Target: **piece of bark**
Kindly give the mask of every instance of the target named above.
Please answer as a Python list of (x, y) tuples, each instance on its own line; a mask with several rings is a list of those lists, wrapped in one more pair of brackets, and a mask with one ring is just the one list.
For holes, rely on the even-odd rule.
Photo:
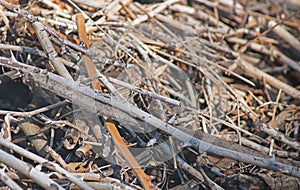
[(27, 136), (31, 136), (29, 138), (29, 140), (38, 153), (39, 154), (42, 156), (45, 156), (46, 154), (45, 150), (44, 149), (48, 142), (46, 138), (45, 140), (45, 136), (43, 133), (37, 134), (40, 130), (41, 129), (38, 125), (25, 121), (27, 122), (23, 122), (17, 125)]

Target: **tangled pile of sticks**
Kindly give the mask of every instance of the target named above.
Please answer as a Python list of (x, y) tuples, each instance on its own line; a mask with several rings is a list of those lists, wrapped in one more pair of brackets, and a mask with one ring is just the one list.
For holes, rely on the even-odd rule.
[(122, 0), (97, 0), (93, 1), (73, 0), (10, 1), (0, 0), (0, 64), (2, 68), (0, 78), (0, 107), (1, 123), (0, 146), (0, 187), (15, 189), (33, 188), (58, 189), (203, 189), (279, 189), (300, 186), (300, 141), (299, 127), (300, 123), (300, 39), (300, 4), (296, 1), (267, 1), (263, 3), (254, 1), (192, 0), (167, 0), (162, 2)]

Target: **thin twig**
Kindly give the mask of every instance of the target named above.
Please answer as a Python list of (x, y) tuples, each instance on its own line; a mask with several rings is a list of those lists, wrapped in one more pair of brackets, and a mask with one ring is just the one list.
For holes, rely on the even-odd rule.
[(3, 169), (0, 169), (0, 180), (6, 184), (9, 188), (16, 190), (22, 190), (22, 188), (13, 180), (5, 173), (5, 168), (1, 168)]
[(57, 107), (59, 107), (65, 105), (70, 102), (68, 100), (64, 100), (64, 101), (56, 103), (52, 105), (51, 105), (41, 108), (31, 111), (27, 112), (21, 112), (0, 110), (0, 115), (4, 115), (9, 114), (13, 116), (24, 117), (28, 118), (41, 113), (48, 111)]
[[(66, 176), (68, 179), (80, 187), (84, 189), (87, 189), (92, 190), (84, 181), (76, 177), (75, 176), (64, 169), (57, 164), (49, 161), (18, 146), (0, 137), (0, 142), (1, 146), (8, 148), (20, 154), (21, 155), (41, 164), (46, 167)], [(21, 173), (24, 172), (23, 174), (26, 175), (30, 175), (28, 176), (29, 178), (32, 171), (36, 176), (35, 176), (37, 181), (40, 182), (45, 185), (45, 188), (50, 189), (52, 189), (46, 185), (49, 185), (43, 182), (47, 183), (56, 184), (55, 182), (51, 182), (49, 178), (47, 177), (43, 177), (43, 174), (35, 169), (28, 166), (28, 164), (22, 161), (16, 159), (16, 158), (9, 154), (1, 150), (0, 149), (1, 162), (6, 164), (12, 167), (20, 167), (16, 165), (18, 164), (17, 163), (21, 164), (19, 165), (26, 168), (19, 169)], [(62, 189), (59, 185), (57, 185), (57, 188)], [(27, 174), (26, 172), (31, 172)], [(22, 165), (25, 164), (24, 166)]]
[[(49, 190), (55, 188), (55, 189), (64, 190), (61, 186), (49, 178), (43, 173), (39, 171), (35, 168), (27, 163), (4, 151), (0, 149), (0, 159), (1, 163), (5, 164), (8, 166), (13, 168), (17, 170), (24, 175), (32, 179), (33, 180), (42, 187)], [(3, 145), (2, 142), (5, 141), (2, 137), (0, 137), (0, 141), (1, 145)]]

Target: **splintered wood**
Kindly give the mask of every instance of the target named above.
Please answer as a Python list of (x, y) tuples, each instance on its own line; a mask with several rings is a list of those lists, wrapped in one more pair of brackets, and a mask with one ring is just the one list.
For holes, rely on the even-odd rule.
[(300, 186), (300, 40), (300, 3), (292, 0), (282, 1), (260, 1), (184, 0), (115, 0), (97, 0), (93, 1), (73, 0), (11, 1), (0, 0), (0, 123), (0, 180), (0, 188), (22, 189), (173, 189), (293, 189)]

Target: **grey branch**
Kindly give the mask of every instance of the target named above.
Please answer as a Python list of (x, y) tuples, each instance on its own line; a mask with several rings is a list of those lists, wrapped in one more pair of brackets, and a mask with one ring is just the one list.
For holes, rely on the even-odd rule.
[[(62, 190), (65, 188), (63, 188), (58, 184), (46, 176), (46, 175), (39, 171), (37, 169), (25, 162), (20, 160), (12, 155), (0, 149), (0, 162), (6, 164), (6, 165), (15, 169), (24, 175), (34, 180), (37, 184), (46, 189), (57, 189)], [(0, 136), (0, 140), (5, 140), (1, 137)]]

